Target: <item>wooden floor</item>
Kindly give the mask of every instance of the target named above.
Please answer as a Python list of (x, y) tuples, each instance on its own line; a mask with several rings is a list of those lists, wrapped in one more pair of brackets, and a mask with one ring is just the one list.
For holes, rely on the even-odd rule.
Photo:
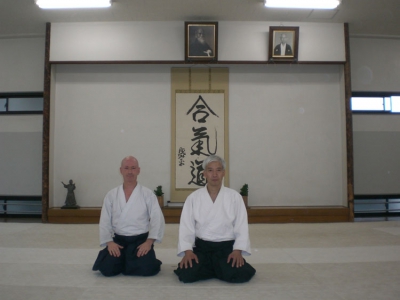
[[(349, 208), (345, 207), (260, 207), (251, 207), (247, 208), (249, 224), (262, 223), (318, 223), (341, 222), (349, 222), (353, 221), (350, 215)], [(99, 222), (101, 208), (88, 208), (72, 209), (50, 208), (48, 211), (48, 223), (71, 224), (95, 224)], [(182, 207), (163, 207), (162, 210), (167, 224), (179, 223)]]

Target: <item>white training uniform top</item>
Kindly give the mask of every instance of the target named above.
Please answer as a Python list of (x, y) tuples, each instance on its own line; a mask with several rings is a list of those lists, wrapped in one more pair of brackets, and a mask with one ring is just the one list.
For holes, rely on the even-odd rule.
[(114, 234), (129, 236), (134, 236), (149, 232), (148, 238), (154, 239), (158, 242), (161, 242), (164, 234), (165, 224), (165, 220), (155, 195), (151, 190), (139, 184), (138, 183), (127, 202), (125, 196), (123, 189), (123, 184), (109, 191), (105, 197), (101, 212), (99, 227), (100, 227), (100, 246), (105, 246), (107, 242), (112, 241)]
[(233, 249), (242, 250), (242, 255), (250, 255), (251, 253), (248, 226), (247, 211), (242, 197), (239, 193), (232, 189), (222, 186), (214, 203), (208, 192), (206, 187), (199, 189), (188, 196), (185, 202), (180, 219), (178, 248), (177, 252), (178, 256), (184, 256), (184, 251), (193, 249), (196, 237), (206, 241), (220, 242), (223, 241), (234, 240)]

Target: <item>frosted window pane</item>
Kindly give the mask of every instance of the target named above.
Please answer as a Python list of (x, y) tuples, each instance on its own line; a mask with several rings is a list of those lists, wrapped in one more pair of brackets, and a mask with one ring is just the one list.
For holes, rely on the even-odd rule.
[(374, 111), (383, 111), (384, 109), (383, 102), (383, 98), (381, 97), (352, 97), (351, 100), (351, 106), (352, 110), (358, 110), (369, 111), (367, 110)]
[(400, 112), (400, 96), (393, 96), (391, 97), (392, 101), (392, 112)]
[(6, 102), (7, 100), (3, 98), (0, 98), (0, 112), (2, 112), (6, 111)]
[(43, 109), (43, 98), (10, 98), (9, 101), (9, 111), (42, 111)]

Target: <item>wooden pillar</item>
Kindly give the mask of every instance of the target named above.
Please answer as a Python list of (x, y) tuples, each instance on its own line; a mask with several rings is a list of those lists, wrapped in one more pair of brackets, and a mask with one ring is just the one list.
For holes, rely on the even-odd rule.
[(354, 221), (354, 172), (353, 168), (354, 164), (353, 157), (353, 133), (352, 122), (351, 99), (352, 92), (351, 87), (351, 75), (350, 56), (349, 33), (349, 26), (347, 22), (344, 25), (345, 46), (345, 50), (346, 60), (344, 67), (345, 85), (345, 93), (346, 127), (346, 136), (347, 158), (347, 193), (349, 213), (349, 221)]
[(42, 222), (47, 224), (48, 220), (49, 196), (49, 147), (50, 117), (50, 92), (51, 76), (50, 53), (50, 42), (51, 24), (46, 22), (45, 56), (44, 77), (43, 115), (43, 119), (42, 156)]

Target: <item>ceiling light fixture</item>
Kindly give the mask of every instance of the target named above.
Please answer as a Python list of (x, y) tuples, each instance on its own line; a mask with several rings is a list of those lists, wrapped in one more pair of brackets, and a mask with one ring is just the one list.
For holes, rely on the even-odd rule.
[(271, 8), (290, 8), (311, 9), (334, 9), (340, 4), (341, 0), (265, 0), (265, 6)]
[(41, 8), (46, 9), (54, 9), (75, 8), (99, 8), (110, 7), (111, 5), (112, 0), (35, 0), (36, 4)]

